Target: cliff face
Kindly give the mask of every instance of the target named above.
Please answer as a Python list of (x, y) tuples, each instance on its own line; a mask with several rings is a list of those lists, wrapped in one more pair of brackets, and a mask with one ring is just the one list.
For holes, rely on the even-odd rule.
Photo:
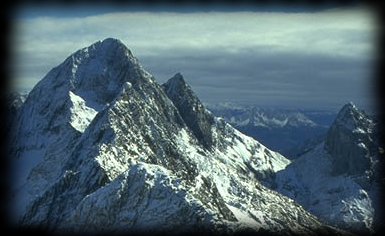
[(373, 170), (374, 161), (374, 157), (378, 152), (378, 146), (376, 149), (376, 137), (374, 137), (374, 124), (370, 118), (365, 113), (361, 112), (351, 103), (349, 103), (342, 108), (335, 121), (329, 129), (325, 143), (325, 148), (331, 156), (333, 164), (332, 166), (333, 170), (333, 174), (338, 175), (342, 174), (353, 175), (360, 175), (371, 174), (366, 172)]
[(177, 108), (178, 108), (179, 112), (193, 133), (203, 146), (209, 149), (213, 147), (214, 142), (211, 127), (214, 123), (214, 117), (205, 109), (203, 105), (199, 100), (194, 94), (190, 87), (185, 82), (182, 75), (178, 73), (166, 83), (162, 85), (167, 95)]

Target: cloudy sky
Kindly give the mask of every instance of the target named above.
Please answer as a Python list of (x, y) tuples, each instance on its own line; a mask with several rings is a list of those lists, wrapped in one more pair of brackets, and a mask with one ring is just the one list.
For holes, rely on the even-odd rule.
[(307, 11), (306, 9), (294, 11), (289, 9), (262, 10), (254, 9), (205, 11), (197, 9), (188, 11), (175, 9), (151, 10), (84, 8), (71, 9), (58, 7), (44, 8), (25, 7), (17, 10), (14, 15), (12, 40), (13, 44), (12, 76), (15, 90), (30, 90), (50, 69), (59, 64), (68, 56), (77, 50), (107, 37), (117, 38), (124, 42), (139, 60), (145, 69), (155, 76), (158, 82), (162, 83), (180, 71), (204, 103), (229, 102), (289, 108), (337, 109), (350, 100), (364, 108), (370, 106), (375, 98), (372, 89), (373, 64), (376, 50), (376, 28), (375, 17), (371, 11), (362, 7), (348, 8), (335, 8)]

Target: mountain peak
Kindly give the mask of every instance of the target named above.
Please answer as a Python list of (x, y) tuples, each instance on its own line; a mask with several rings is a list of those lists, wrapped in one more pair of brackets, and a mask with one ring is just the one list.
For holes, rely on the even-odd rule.
[(340, 112), (346, 111), (357, 110), (357, 108), (355, 104), (351, 101), (350, 101), (341, 108)]
[(342, 108), (337, 115), (335, 122), (336, 124), (349, 130), (353, 130), (358, 128), (362, 126), (365, 127), (370, 127), (371, 122), (369, 118), (364, 111), (362, 111), (355, 106), (354, 103), (350, 102), (346, 104), (342, 107)]
[(353, 102), (348, 102), (350, 103), (345, 104), (341, 109), (338, 114), (337, 117), (343, 117), (350, 114), (351, 116), (351, 114), (359, 112), (357, 108)]
[[(137, 59), (133, 56), (128, 48), (118, 39), (108, 38), (101, 41), (98, 41), (87, 47), (81, 49), (72, 54), (59, 65), (51, 70), (33, 89), (29, 94), (25, 104), (28, 104), (25, 109), (30, 110), (29, 116), (22, 117), (21, 125), (25, 131), (35, 135), (36, 129), (43, 133), (55, 126), (59, 127), (64, 124), (69, 124), (78, 131), (83, 132), (85, 127), (87, 127), (98, 112), (111, 104), (114, 100), (120, 96), (123, 90), (124, 86), (127, 82), (135, 87), (147, 82), (152, 79), (148, 74), (140, 65)], [(43, 145), (44, 140), (37, 138), (28, 140), (34, 146)], [(41, 120), (45, 121), (43, 126), (36, 127)], [(58, 114), (66, 114), (60, 119), (57, 118)], [(77, 115), (78, 111), (83, 111), (83, 115)], [(62, 139), (61, 134), (58, 134), (57, 138)], [(50, 142), (57, 139), (50, 138)], [(49, 110), (54, 112), (46, 112)]]
[(100, 40), (101, 43), (104, 44), (108, 44), (112, 45), (111, 44), (121, 45), (125, 46), (124, 45), (121, 41), (121, 40), (114, 38), (113, 38), (109, 37), (111, 38), (105, 38), (104, 40)]
[(183, 76), (179, 71), (178, 73), (177, 73), (171, 78), (169, 79), (171, 80), (180, 81), (181, 82), (185, 82)]
[(118, 39), (112, 38), (105, 38), (107, 39), (97, 41), (89, 46), (79, 50), (70, 56), (67, 60), (73, 64), (79, 64), (88, 59), (95, 58), (102, 58), (106, 60), (110, 60), (119, 61), (125, 59), (134, 60), (136, 61), (131, 51), (127, 48), (123, 42)]
[(168, 93), (178, 93), (184, 90), (188, 87), (189, 87), (185, 81), (182, 74), (178, 72), (165, 83), (164, 86), (167, 87)]
[(101, 40), (88, 47), (89, 48), (90, 48), (94, 47), (95, 49), (105, 53), (109, 52), (122, 53), (127, 54), (132, 57), (132, 53), (131, 52), (121, 40), (113, 38), (107, 38), (103, 40)]
[[(146, 72), (143, 70), (138, 61), (131, 52), (120, 40), (112, 38), (106, 38), (106, 39), (98, 41), (89, 46), (79, 50), (66, 59), (64, 63), (59, 66), (57, 71), (61, 74), (60, 79), (65, 83), (69, 84), (69, 90), (82, 97), (89, 97), (90, 93), (93, 101), (99, 104), (106, 104), (112, 101), (115, 96), (120, 92), (124, 83), (129, 82), (135, 84), (138, 80), (142, 80), (146, 76)], [(52, 76), (56, 79), (57, 75)], [(52, 81), (53, 77), (48, 79)]]
[(205, 148), (211, 148), (213, 144), (211, 129), (211, 127), (214, 123), (214, 119), (212, 115), (207, 111), (199, 99), (195, 94), (190, 87), (185, 81), (180, 73), (177, 73), (164, 84), (162, 86), (164, 90), (169, 98), (174, 104), (178, 110), (186, 124), (193, 132), (193, 133)]
[(333, 162), (333, 172), (336, 174), (346, 173), (351, 174), (361, 174), (370, 168), (369, 150), (372, 145), (372, 132), (374, 123), (364, 112), (360, 110), (351, 102), (343, 106), (343, 107), (338, 114), (336, 119), (329, 129), (325, 143), (326, 150), (331, 154)]

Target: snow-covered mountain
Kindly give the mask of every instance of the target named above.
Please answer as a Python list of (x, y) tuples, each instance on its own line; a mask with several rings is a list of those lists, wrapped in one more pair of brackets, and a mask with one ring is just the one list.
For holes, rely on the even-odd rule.
[(207, 104), (210, 111), (215, 115), (223, 118), (234, 127), (245, 134), (258, 140), (270, 148), (281, 153), (287, 158), (294, 159), (315, 145), (324, 140), (328, 129), (336, 115), (334, 112), (326, 111), (296, 110), (273, 108), (263, 108), (255, 106), (226, 103), (218, 104)]
[(380, 189), (381, 179), (379, 167), (380, 155), (376, 124), (365, 112), (359, 110), (350, 102), (342, 108), (329, 130), (325, 141), (307, 153), (295, 160), (283, 170), (278, 172), (274, 184), (276, 190), (293, 199), (317, 216), (326, 223), (357, 233), (369, 233), (375, 231), (383, 223), (382, 210), (380, 203)]
[(163, 85), (159, 85), (151, 75), (145, 71), (129, 50), (118, 40), (109, 38), (98, 42), (71, 55), (60, 65), (52, 69), (33, 89), (17, 115), (15, 129), (11, 137), (11, 156), (13, 160), (14, 181), (12, 181), (14, 220), (26, 227), (39, 226), (53, 231), (68, 232), (92, 232), (104, 230), (111, 232), (127, 231), (134, 232), (207, 232), (226, 233), (247, 231), (272, 232), (286, 234), (301, 233), (308, 234), (334, 232), (338, 231), (322, 224), (313, 216), (292, 200), (262, 185), (260, 181), (272, 181), (276, 172), (285, 168), (291, 162), (278, 153), (271, 151), (257, 141), (240, 133), (222, 119), (214, 117), (202, 104), (180, 74), (176, 75)]

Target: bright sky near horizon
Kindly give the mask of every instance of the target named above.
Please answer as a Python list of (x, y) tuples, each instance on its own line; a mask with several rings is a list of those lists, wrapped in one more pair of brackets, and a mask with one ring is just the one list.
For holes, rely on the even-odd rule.
[(139, 60), (144, 68), (154, 76), (161, 84), (180, 71), (203, 102), (209, 103), (228, 102), (251, 104), (267, 107), (330, 109), (336, 110), (351, 100), (360, 107), (365, 108), (373, 105), (373, 65), (376, 53), (376, 26), (375, 17), (371, 11), (362, 7), (339, 9), (325, 9), (318, 11), (259, 11), (255, 9), (238, 11), (200, 11), (196, 9), (192, 11), (164, 10), (133, 10), (127, 9), (85, 12), (83, 8), (72, 10), (56, 7), (39, 10), (26, 7), (16, 12), (13, 20), (12, 49), (14, 53), (12, 68), (12, 74), (15, 90), (30, 90), (48, 71), (62, 62), (72, 53), (97, 41), (109, 37), (118, 38), (128, 47)]

